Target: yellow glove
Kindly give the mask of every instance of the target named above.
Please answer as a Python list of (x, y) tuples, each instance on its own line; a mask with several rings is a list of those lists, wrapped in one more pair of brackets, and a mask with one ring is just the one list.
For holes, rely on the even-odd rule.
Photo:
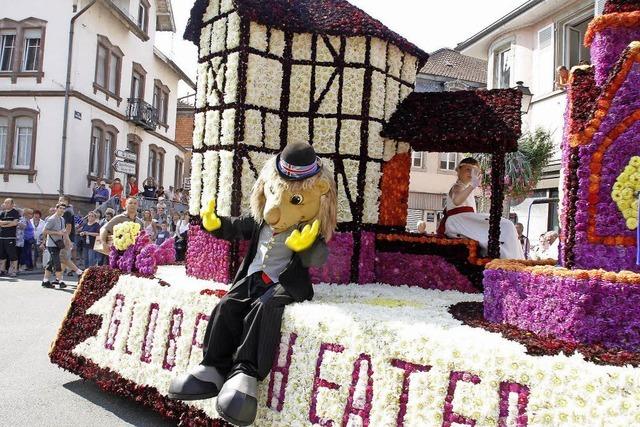
[(302, 231), (295, 229), (286, 240), (285, 243), (288, 248), (295, 252), (301, 252), (312, 246), (318, 236), (319, 232), (320, 221), (316, 219), (311, 226), (307, 224)]
[(205, 229), (210, 232), (217, 230), (221, 227), (221, 220), (217, 216), (215, 212), (215, 200), (211, 200), (208, 204), (207, 208), (201, 209), (200, 214), (202, 220), (202, 224)]

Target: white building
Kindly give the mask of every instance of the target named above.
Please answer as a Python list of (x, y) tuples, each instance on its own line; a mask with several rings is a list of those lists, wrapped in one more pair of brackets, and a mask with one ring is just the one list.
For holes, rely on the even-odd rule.
[[(546, 169), (532, 197), (511, 209), (526, 226), (528, 211), (533, 198), (557, 198), (559, 194), (560, 162), (560, 146), (564, 123), (563, 116), (566, 104), (566, 93), (555, 84), (557, 67), (565, 66), (569, 69), (583, 61), (590, 62), (589, 49), (584, 47), (583, 42), (588, 23), (605, 1), (583, 0), (530, 0), (460, 44), (455, 48), (462, 53), (488, 61), (488, 89), (514, 87), (518, 81), (523, 81), (534, 95), (529, 112), (523, 116), (523, 131), (545, 128), (551, 132), (557, 149), (553, 161)], [(532, 206), (530, 235), (534, 243), (541, 233), (558, 228), (558, 204)]]
[(170, 0), (55, 0), (32, 0), (7, 2), (0, 20), (0, 175), (0, 194), (14, 197), (24, 206), (47, 207), (59, 193), (69, 194), (76, 204), (89, 200), (91, 183), (101, 178), (109, 181), (117, 177), (124, 181), (128, 175), (114, 170), (115, 151), (129, 149), (136, 154), (135, 171), (128, 170), (140, 180), (152, 175), (167, 188), (180, 178), (174, 171), (184, 163), (185, 149), (175, 142), (175, 129), (178, 81), (182, 80), (194, 88), (194, 83), (169, 59), (153, 46), (157, 31), (176, 31)]

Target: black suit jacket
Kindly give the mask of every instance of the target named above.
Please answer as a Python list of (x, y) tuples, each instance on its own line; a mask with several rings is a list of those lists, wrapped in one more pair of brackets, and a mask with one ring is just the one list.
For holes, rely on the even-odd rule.
[[(323, 238), (319, 237), (310, 248), (299, 253), (294, 252), (287, 266), (279, 276), (279, 282), (290, 295), (297, 301), (310, 300), (314, 294), (308, 268), (312, 266), (322, 266), (328, 257), (328, 249)], [(264, 223), (258, 223), (251, 217), (220, 217), (222, 224), (220, 228), (212, 233), (215, 237), (230, 241), (235, 240), (250, 240), (249, 249), (234, 279), (231, 289), (246, 276), (248, 269), (256, 254), (258, 248), (260, 231)]]

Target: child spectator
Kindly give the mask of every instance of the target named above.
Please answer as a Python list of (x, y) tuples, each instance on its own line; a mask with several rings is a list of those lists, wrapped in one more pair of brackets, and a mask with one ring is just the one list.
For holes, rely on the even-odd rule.
[(170, 238), (170, 233), (168, 230), (168, 225), (165, 221), (160, 224), (161, 229), (157, 234), (157, 236), (155, 242), (157, 245), (161, 245), (164, 241)]

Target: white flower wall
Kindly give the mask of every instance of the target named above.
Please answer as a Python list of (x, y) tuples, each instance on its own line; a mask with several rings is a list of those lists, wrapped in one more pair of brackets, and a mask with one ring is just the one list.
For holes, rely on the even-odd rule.
[[(270, 374), (259, 386), (257, 426), (277, 426), (338, 425), (406, 426), (476, 425), (480, 426), (529, 425), (637, 425), (640, 421), (640, 368), (604, 366), (585, 361), (581, 355), (531, 356), (523, 345), (507, 340), (499, 334), (463, 325), (447, 311), (455, 303), (482, 300), (478, 295), (382, 285), (321, 285), (315, 286), (316, 295), (313, 301), (290, 305), (285, 309), (280, 349)], [(209, 315), (226, 286), (186, 277), (182, 267), (166, 266), (159, 269), (158, 277), (164, 281), (122, 275), (115, 286), (86, 312), (102, 317), (101, 326), (96, 335), (75, 346), (71, 352), (141, 386), (152, 386), (165, 396), (173, 376), (201, 362), (203, 338)], [(214, 399), (186, 403), (204, 411), (208, 417), (217, 418)]]

